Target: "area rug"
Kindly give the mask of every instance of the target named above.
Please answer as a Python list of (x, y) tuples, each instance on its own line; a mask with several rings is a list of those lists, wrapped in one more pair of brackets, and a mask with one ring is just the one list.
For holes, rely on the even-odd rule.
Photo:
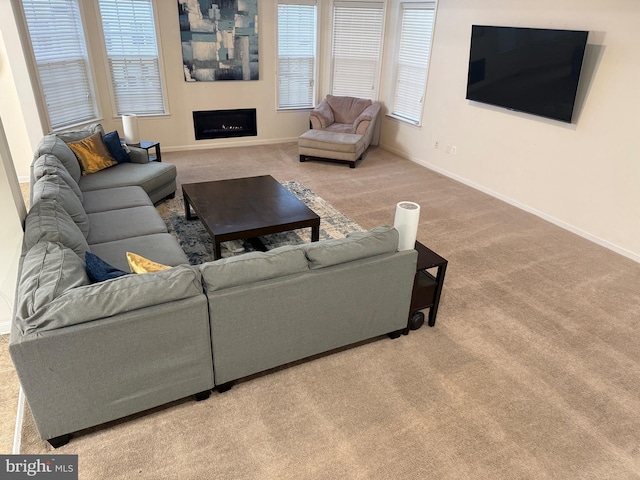
[[(159, 205), (157, 208), (168, 227), (169, 232), (175, 236), (193, 265), (204, 263), (213, 259), (213, 243), (209, 234), (200, 221), (196, 220), (189, 221), (185, 219), (184, 201), (180, 196)], [(320, 240), (343, 237), (350, 232), (364, 230), (360, 226), (348, 217), (337, 210), (307, 187), (297, 181), (293, 180), (281, 183), (321, 218), (320, 229)], [(285, 245), (292, 245), (311, 242), (311, 228), (302, 229), (261, 236), (260, 239), (268, 250)], [(240, 248), (235, 248), (237, 242), (222, 242), (222, 257), (227, 257), (244, 253), (255, 249), (247, 242), (240, 242)]]

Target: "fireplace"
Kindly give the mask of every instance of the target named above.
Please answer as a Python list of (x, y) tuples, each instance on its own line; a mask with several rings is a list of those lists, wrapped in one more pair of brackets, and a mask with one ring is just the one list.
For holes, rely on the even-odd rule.
[(193, 117), (195, 136), (196, 140), (251, 136), (257, 136), (256, 109), (236, 109), (228, 110), (194, 111)]

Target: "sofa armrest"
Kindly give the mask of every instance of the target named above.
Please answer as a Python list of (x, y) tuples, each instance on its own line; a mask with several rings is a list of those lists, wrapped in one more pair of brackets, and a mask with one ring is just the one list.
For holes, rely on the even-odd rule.
[(312, 126), (312, 129), (316, 129), (321, 130), (334, 123), (334, 117), (333, 112), (326, 99), (325, 99), (316, 107), (310, 112), (310, 118)]
[(133, 146), (127, 146), (129, 150), (129, 156), (132, 163), (139, 163), (143, 164), (149, 162), (149, 156), (148, 151), (142, 148)]
[(356, 119), (353, 124), (353, 128), (356, 134), (360, 134), (364, 135), (368, 129), (370, 125), (374, 124), (379, 112), (381, 107), (379, 103), (375, 102), (366, 108)]

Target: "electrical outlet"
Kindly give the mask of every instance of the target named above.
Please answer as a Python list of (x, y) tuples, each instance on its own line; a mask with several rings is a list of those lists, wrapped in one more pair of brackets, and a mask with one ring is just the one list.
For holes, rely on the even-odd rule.
[(434, 148), (437, 149), (439, 149), (440, 145), (440, 143), (437, 139), (434, 144)]
[(457, 147), (455, 145), (451, 147), (451, 154), (455, 155), (457, 151)]

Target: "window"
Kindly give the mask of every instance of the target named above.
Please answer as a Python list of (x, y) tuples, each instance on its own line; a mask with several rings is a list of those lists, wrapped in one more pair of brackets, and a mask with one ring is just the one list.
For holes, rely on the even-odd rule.
[(427, 78), (435, 16), (435, 3), (403, 3), (401, 14), (400, 37), (398, 48), (394, 94), (391, 111), (391, 115), (419, 126), (421, 122)]
[(354, 2), (341, 2), (335, 1), (333, 15), (332, 59), (331, 90), (333, 95), (351, 96), (376, 100), (377, 96), (382, 47), (383, 25), (383, 3), (379, 2), (366, 3)]
[(38, 77), (48, 119), (50, 130), (57, 131), (74, 125), (96, 121), (99, 115), (95, 97), (81, 16), (77, 0), (22, 0), (23, 7), (37, 69)]
[(129, 114), (144, 115), (166, 114), (163, 86), (160, 73), (160, 67), (152, 1), (148, 0), (99, 0), (99, 4), (116, 111), (117, 115)]
[(290, 2), (281, 0), (278, 5), (278, 109), (309, 108), (315, 106), (316, 90), (316, 83), (315, 79), (316, 71), (316, 43), (317, 7), (314, 1), (294, 0)]

